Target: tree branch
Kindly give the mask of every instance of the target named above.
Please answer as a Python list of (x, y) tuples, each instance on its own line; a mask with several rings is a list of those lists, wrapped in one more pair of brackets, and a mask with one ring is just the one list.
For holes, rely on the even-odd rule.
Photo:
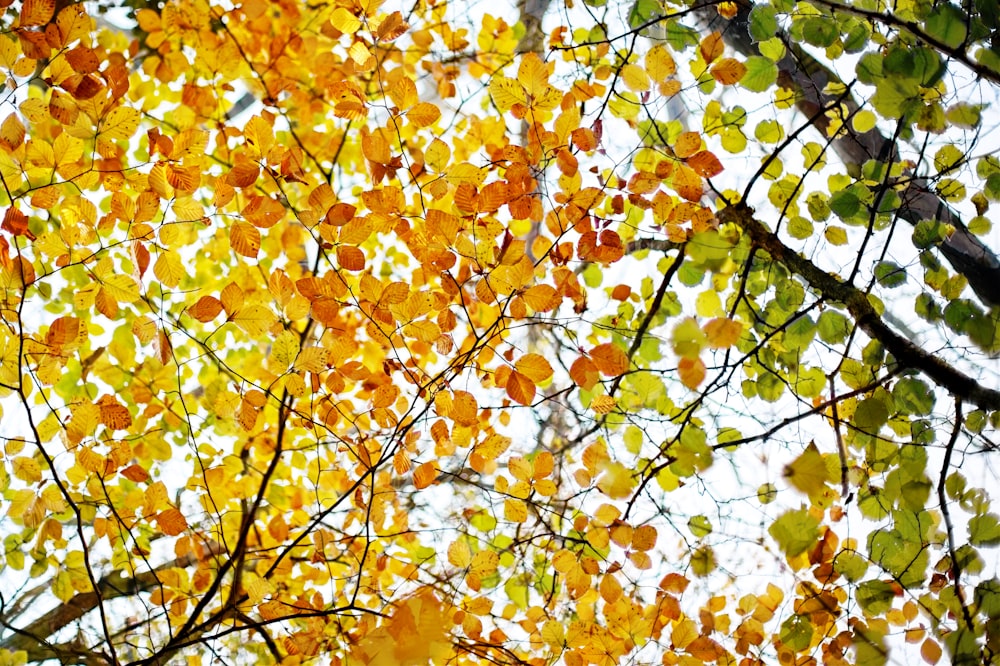
[[(928, 188), (924, 178), (909, 178), (900, 194), (901, 202), (898, 215), (912, 225), (927, 219), (938, 219), (955, 230), (937, 246), (955, 270), (966, 278), (973, 290), (987, 306), (1000, 306), (1000, 258), (967, 228), (958, 214), (942, 199)], [(779, 86), (797, 91), (796, 108), (810, 118), (819, 110), (839, 102), (850, 116), (862, 107), (852, 97), (826, 92), (841, 88), (844, 84), (836, 74), (805, 51), (782, 30), (777, 35), (786, 45), (786, 55), (777, 63)], [(848, 167), (858, 168), (870, 159), (893, 159), (898, 155), (894, 143), (876, 128), (864, 133), (854, 131), (849, 122), (844, 122), (832, 144), (833, 149)], [(706, 2), (695, 7), (696, 14), (707, 24), (721, 33), (726, 44), (744, 56), (760, 55), (749, 33), (748, 19), (753, 3), (741, 0), (739, 13), (731, 21), (723, 21), (716, 9), (716, 2)], [(831, 118), (824, 113), (811, 123), (822, 135), (827, 136)]]
[[(13, 635), (0, 642), (0, 649), (14, 651), (27, 651), (29, 662), (38, 662), (65, 657), (67, 652), (73, 652), (69, 647), (50, 644), (48, 638), (80, 619), (104, 602), (117, 598), (133, 596), (151, 589), (160, 584), (159, 573), (174, 568), (185, 568), (193, 565), (201, 559), (198, 554), (191, 553), (167, 562), (151, 570), (139, 573), (130, 578), (125, 578), (122, 571), (114, 571), (102, 577), (98, 582), (98, 590), (77, 594), (24, 627), (19, 629), (10, 625), (5, 618), (0, 618), (0, 624), (13, 631)], [(218, 555), (222, 550), (220, 545), (212, 543), (207, 546), (207, 555)]]
[(754, 245), (768, 252), (774, 260), (783, 264), (793, 273), (798, 275), (827, 300), (844, 304), (860, 328), (871, 338), (879, 341), (900, 365), (920, 371), (957, 398), (988, 410), (1000, 410), (1000, 391), (982, 386), (978, 381), (955, 368), (896, 333), (885, 323), (863, 291), (822, 270), (808, 259), (796, 253), (754, 217), (754, 210), (742, 203), (722, 209), (718, 215), (720, 222), (737, 224), (750, 237)]

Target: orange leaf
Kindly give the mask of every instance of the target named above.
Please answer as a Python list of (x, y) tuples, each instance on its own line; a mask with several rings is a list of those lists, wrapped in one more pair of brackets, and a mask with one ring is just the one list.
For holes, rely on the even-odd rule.
[(643, 525), (638, 527), (633, 531), (632, 540), (632, 548), (636, 550), (644, 552), (650, 550), (655, 546), (657, 539), (657, 531), (652, 525)]
[(144, 468), (137, 464), (132, 464), (121, 471), (122, 476), (136, 483), (148, 481), (150, 477), (148, 473)]
[(585, 390), (590, 390), (596, 385), (600, 378), (598, 367), (591, 359), (584, 357), (578, 357), (571, 366), (570, 371), (570, 377), (576, 384)]
[(720, 161), (712, 152), (706, 151), (702, 151), (693, 155), (686, 160), (687, 165), (691, 167), (697, 174), (705, 178), (710, 178), (715, 176), (723, 171), (723, 167)]
[(606, 414), (611, 412), (616, 406), (616, 401), (612, 396), (604, 395), (598, 395), (600, 396), (595, 396), (591, 402), (590, 408), (597, 414)]
[(506, 383), (506, 389), (508, 396), (516, 402), (522, 405), (530, 405), (534, 397), (536, 389), (535, 383), (528, 377), (520, 372), (514, 370), (511, 374)]
[(719, 32), (712, 32), (701, 41), (699, 48), (702, 56), (706, 63), (711, 63), (722, 55), (724, 51), (724, 44), (722, 36)]
[(628, 370), (629, 364), (628, 356), (616, 345), (612, 343), (605, 343), (593, 348), (590, 352), (590, 356), (599, 371), (606, 376), (618, 376), (623, 374)]
[(701, 135), (697, 132), (685, 132), (679, 135), (673, 147), (674, 153), (681, 158), (687, 158), (700, 150), (702, 143)]
[(46, 343), (53, 346), (62, 346), (70, 343), (76, 340), (80, 332), (80, 320), (73, 317), (59, 317), (52, 323), (46, 336)]
[(711, 74), (716, 80), (724, 85), (732, 85), (740, 81), (747, 72), (746, 66), (741, 62), (732, 58), (724, 58), (716, 63), (711, 69)]
[(680, 359), (678, 365), (678, 373), (682, 383), (691, 390), (696, 390), (704, 380), (706, 376), (706, 367), (699, 357), (691, 358), (686, 357)]
[(364, 252), (357, 247), (345, 245), (341, 245), (337, 247), (337, 259), (341, 268), (351, 271), (359, 271), (364, 269), (366, 260)]
[(715, 318), (706, 323), (703, 327), (709, 347), (718, 348), (727, 348), (736, 344), (742, 335), (743, 327), (740, 323), (727, 318)]
[(205, 323), (215, 318), (222, 310), (222, 302), (211, 296), (203, 296), (194, 304), (187, 309), (188, 314), (201, 322)]
[(240, 212), (244, 217), (255, 226), (261, 228), (269, 228), (275, 225), (284, 216), (285, 210), (284, 206), (276, 200), (266, 196), (255, 195), (250, 198), (250, 203)]
[(256, 258), (261, 244), (261, 238), (259, 230), (254, 226), (246, 222), (235, 221), (230, 230), (230, 243), (233, 250), (238, 254), (252, 258)]
[(41, 25), (48, 23), (53, 17), (56, 5), (56, 0), (24, 0), (21, 10), (20, 19), (21, 27)]
[(419, 490), (429, 487), (436, 479), (438, 474), (436, 466), (433, 462), (428, 462), (420, 465), (414, 470), (413, 475), (414, 486)]
[(544, 312), (557, 308), (561, 300), (559, 294), (555, 288), (546, 284), (540, 284), (532, 287), (523, 293), (522, 297), (531, 309), (537, 312)]
[(156, 521), (163, 533), (167, 536), (176, 536), (184, 532), (188, 527), (186, 520), (182, 513), (177, 508), (169, 508), (157, 514)]
[(574, 146), (582, 151), (588, 152), (594, 150), (597, 145), (596, 137), (591, 129), (585, 128), (577, 128), (572, 131), (570, 136)]
[(942, 648), (937, 642), (930, 638), (927, 638), (922, 644), (920, 649), (921, 657), (929, 664), (934, 665), (939, 661), (942, 655)]
[(680, 164), (675, 167), (671, 180), (672, 187), (680, 196), (689, 201), (696, 202), (700, 200), (703, 194), (703, 182), (701, 177), (685, 164)]

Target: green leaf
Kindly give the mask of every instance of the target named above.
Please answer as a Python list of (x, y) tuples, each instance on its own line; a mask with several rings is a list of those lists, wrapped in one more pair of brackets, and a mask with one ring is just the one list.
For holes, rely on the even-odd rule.
[(858, 587), (856, 593), (856, 599), (863, 610), (869, 615), (878, 616), (889, 610), (895, 597), (895, 590), (891, 584), (881, 580), (872, 580), (861, 583)]
[(968, 527), (969, 533), (969, 543), (974, 546), (993, 546), (1000, 545), (1000, 519), (995, 513), (985, 513), (987, 514), (977, 515), (970, 519)]
[(897, 409), (906, 413), (918, 415), (929, 415), (936, 399), (927, 384), (921, 379), (907, 377), (899, 380), (893, 388), (892, 395)]
[(875, 434), (888, 420), (889, 412), (884, 401), (874, 397), (862, 400), (857, 406), (852, 422), (855, 427), (865, 432)]
[(819, 522), (805, 509), (787, 511), (771, 525), (768, 531), (785, 554), (789, 557), (794, 557), (804, 552), (814, 545), (819, 536)]
[(882, 286), (889, 288), (894, 288), (905, 284), (907, 278), (905, 269), (893, 262), (883, 261), (877, 264), (874, 271), (875, 277)]
[(925, 20), (924, 28), (927, 34), (953, 49), (963, 46), (967, 33), (967, 23), (970, 16), (952, 3), (941, 3), (936, 5), (932, 12)]
[(838, 40), (840, 31), (837, 23), (833, 18), (815, 16), (805, 19), (802, 23), (802, 37), (807, 43), (818, 47), (825, 48), (831, 46)]
[(851, 322), (847, 317), (834, 310), (826, 310), (820, 316), (817, 323), (819, 336), (822, 341), (828, 344), (839, 344), (845, 340), (851, 329)]
[(743, 88), (753, 92), (764, 92), (773, 86), (776, 81), (778, 72), (776, 64), (771, 60), (765, 57), (759, 56), (753, 56), (744, 61), (747, 71), (739, 83)]
[(852, 582), (859, 580), (866, 574), (869, 567), (869, 560), (861, 554), (853, 550), (842, 550), (834, 560), (834, 570), (839, 573)]
[(949, 233), (949, 226), (936, 219), (935, 218), (934, 220), (921, 220), (914, 228), (912, 238), (914, 245), (919, 249), (925, 249), (936, 245), (946, 238)]
[(712, 524), (706, 516), (702, 515), (698, 515), (690, 518), (687, 523), (690, 530), (696, 538), (701, 538), (710, 534), (713, 530)]
[(813, 625), (809, 618), (802, 615), (797, 614), (789, 616), (782, 624), (779, 636), (780, 640), (786, 645), (796, 651), (801, 651), (806, 650), (809, 646), (813, 637), (814, 629)]
[(767, 4), (756, 4), (751, 11), (749, 17), (749, 30), (752, 38), (757, 42), (762, 42), (772, 38), (778, 33), (778, 26), (775, 9), (771, 6)]

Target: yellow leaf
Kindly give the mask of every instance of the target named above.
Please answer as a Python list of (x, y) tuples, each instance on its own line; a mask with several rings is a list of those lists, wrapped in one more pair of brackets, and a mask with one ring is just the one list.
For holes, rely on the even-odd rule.
[(342, 33), (349, 34), (353, 34), (361, 27), (362, 23), (355, 15), (343, 7), (338, 7), (331, 16), (330, 21), (333, 26)]
[(515, 104), (527, 104), (527, 97), (524, 90), (516, 80), (504, 77), (497, 76), (492, 79), (489, 86), (490, 94), (495, 104), (501, 113), (505, 113), (511, 109)]
[(615, 461), (609, 461), (604, 465), (603, 472), (597, 484), (598, 489), (606, 495), (614, 499), (623, 499), (631, 496), (636, 481), (633, 474), (633, 470)]
[(294, 368), (297, 370), (316, 373), (322, 372), (327, 369), (328, 351), (324, 348), (313, 346), (302, 348), (294, 362)]
[(623, 590), (621, 584), (613, 574), (608, 573), (603, 576), (599, 585), (599, 589), (601, 596), (607, 604), (614, 604), (622, 596)]
[(528, 96), (535, 98), (542, 96), (549, 89), (548, 80), (550, 73), (549, 65), (543, 62), (535, 52), (528, 52), (522, 58), (518, 70), (517, 80), (523, 87)]
[(427, 127), (433, 124), (440, 118), (441, 114), (440, 109), (434, 104), (427, 102), (422, 102), (415, 106), (406, 113), (408, 119), (416, 126), (420, 128)]
[(810, 442), (805, 451), (791, 463), (784, 467), (784, 476), (793, 487), (805, 494), (811, 496), (822, 492), (829, 478), (829, 471), (823, 457), (814, 443)]
[(499, 557), (497, 553), (491, 550), (484, 550), (476, 553), (473, 557), (471, 563), (471, 572), (479, 576), (480, 578), (489, 576), (496, 572), (499, 562)]
[(107, 140), (126, 140), (132, 137), (138, 127), (140, 116), (140, 111), (129, 107), (119, 106), (112, 110), (103, 120), (98, 137)]
[(25, 456), (17, 456), (11, 461), (15, 477), (29, 484), (38, 483), (41, 479), (41, 470), (39, 464), (32, 458)]
[(452, 565), (463, 569), (469, 566), (472, 560), (472, 554), (468, 543), (462, 540), (458, 540), (450, 544), (447, 552), (448, 560)]
[(511, 522), (522, 523), (526, 521), (528, 516), (527, 507), (523, 501), (516, 499), (506, 499), (504, 502), (504, 516), (506, 520)]
[(178, 253), (171, 251), (165, 251), (160, 254), (154, 265), (154, 275), (164, 286), (172, 288), (176, 287), (180, 284), (181, 280), (186, 274), (186, 270)]
[(532, 478), (533, 472), (533, 467), (531, 462), (520, 456), (513, 456), (508, 461), (507, 466), (512, 476), (516, 479), (523, 481), (528, 481)]
[(348, 52), (350, 57), (355, 63), (356, 69), (360, 71), (368, 71), (374, 69), (376, 63), (376, 59), (366, 45), (360, 41), (356, 41), (350, 48)]
[(517, 371), (523, 374), (536, 383), (544, 382), (553, 376), (553, 370), (546, 358), (538, 354), (532, 353), (521, 356), (515, 364)]
[(699, 635), (696, 624), (690, 619), (685, 617), (677, 621), (671, 633), (671, 641), (675, 649), (684, 649), (694, 641)]
[(259, 337), (269, 330), (276, 320), (276, 317), (272, 311), (265, 306), (257, 305), (252, 305), (240, 309), (231, 319), (236, 324), (252, 337)]
[(271, 357), (276, 365), (276, 369), (283, 371), (287, 369), (295, 361), (299, 351), (299, 341), (298, 336), (291, 332), (286, 330), (281, 332), (273, 341), (271, 347)]
[(636, 64), (627, 64), (622, 69), (620, 75), (626, 86), (631, 90), (638, 92), (642, 92), (648, 90), (651, 84), (650, 79), (647, 73), (643, 68)]
[(250, 148), (250, 153), (253, 158), (258, 159), (262, 157), (266, 157), (274, 143), (274, 137), (272, 127), (265, 119), (260, 116), (254, 116), (247, 122), (243, 133), (247, 144)]

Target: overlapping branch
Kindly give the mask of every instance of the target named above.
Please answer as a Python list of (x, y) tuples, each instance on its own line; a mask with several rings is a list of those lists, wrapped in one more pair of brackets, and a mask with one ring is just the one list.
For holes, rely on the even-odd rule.
[[(946, 201), (929, 189), (924, 178), (910, 177), (899, 194), (902, 201), (897, 214), (911, 224), (934, 218), (955, 229), (937, 247), (956, 271), (965, 277), (976, 294), (987, 306), (1000, 306), (1000, 261), (995, 252), (969, 231), (959, 215)], [(848, 116), (861, 108), (854, 98), (835, 91), (842, 89), (843, 83), (835, 72), (818, 61), (782, 31), (778, 35), (786, 45), (786, 55), (777, 63), (779, 84), (796, 92), (796, 108), (809, 117), (816, 116), (816, 111), (840, 103)], [(876, 128), (865, 132), (858, 132), (845, 122), (830, 145), (847, 167), (859, 167), (871, 159), (894, 159), (898, 154), (894, 142)], [(696, 6), (696, 13), (703, 21), (719, 31), (728, 46), (746, 57), (760, 54), (749, 32), (748, 17), (753, 4), (744, 0), (736, 17), (726, 22), (717, 13), (715, 1)], [(811, 124), (826, 137), (832, 117), (820, 113)]]
[(1000, 391), (983, 386), (975, 379), (967, 375), (898, 334), (884, 321), (863, 291), (823, 270), (810, 260), (796, 253), (754, 216), (754, 211), (748, 206), (739, 204), (722, 209), (718, 216), (721, 222), (737, 224), (748, 235), (756, 246), (768, 252), (774, 260), (783, 264), (793, 273), (799, 276), (814, 290), (830, 301), (844, 304), (860, 328), (871, 338), (879, 341), (901, 366), (920, 371), (954, 396), (985, 409), (1000, 410)]

